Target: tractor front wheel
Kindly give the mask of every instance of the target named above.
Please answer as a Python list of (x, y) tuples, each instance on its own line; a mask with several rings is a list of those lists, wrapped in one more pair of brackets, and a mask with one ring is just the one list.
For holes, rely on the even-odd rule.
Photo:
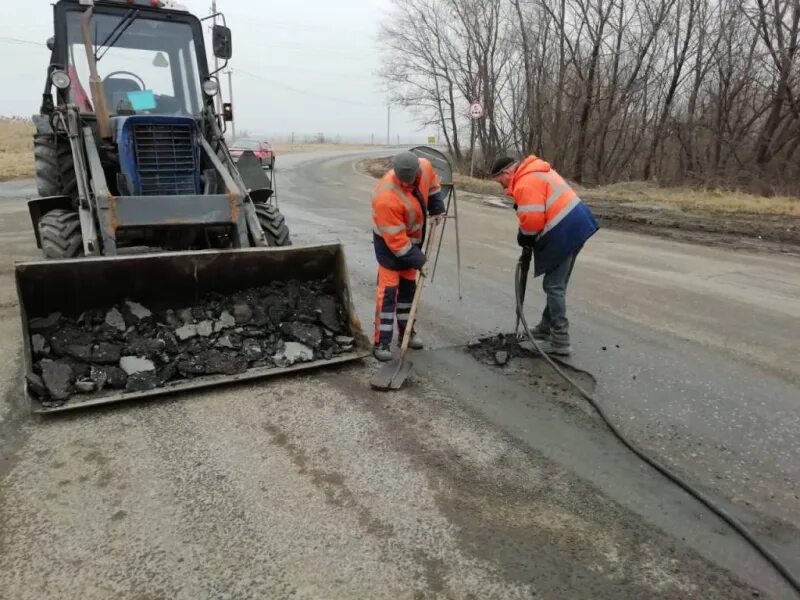
[(59, 196), (71, 196), (74, 200), (77, 196), (77, 181), (70, 144), (66, 139), (56, 137), (52, 134), (35, 134), (34, 141), (35, 178), (38, 193), (40, 197)]
[(266, 236), (269, 246), (291, 246), (289, 229), (285, 222), (284, 217), (276, 207), (270, 204), (260, 203), (255, 203), (255, 209), (258, 217), (259, 223)]
[(59, 259), (72, 258), (83, 254), (83, 240), (78, 212), (61, 209), (55, 209), (43, 215), (38, 224), (40, 235), (42, 250), (46, 258)]

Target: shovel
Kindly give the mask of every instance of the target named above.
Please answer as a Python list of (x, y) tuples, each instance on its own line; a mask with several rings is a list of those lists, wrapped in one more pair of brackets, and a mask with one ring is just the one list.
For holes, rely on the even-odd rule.
[[(416, 290), (413, 298), (408, 320), (401, 344), (399, 357), (383, 364), (370, 381), (371, 388), (384, 391), (400, 389), (411, 371), (414, 363), (406, 357), (415, 321), (418, 305), (427, 276), (424, 270), (420, 269)], [(426, 248), (435, 248), (435, 239), (437, 232), (438, 224), (434, 224), (431, 229)]]

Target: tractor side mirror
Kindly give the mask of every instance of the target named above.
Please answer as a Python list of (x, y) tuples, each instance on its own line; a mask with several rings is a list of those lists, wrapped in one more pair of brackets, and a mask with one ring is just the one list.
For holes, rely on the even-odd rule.
[(223, 25), (213, 25), (212, 38), (213, 52), (215, 57), (225, 60), (229, 60), (232, 55), (232, 34), (230, 28)]
[(46, 44), (47, 48), (52, 52), (54, 50), (55, 46), (55, 37), (51, 37), (47, 39)]
[(231, 103), (223, 103), (222, 108), (222, 112), (224, 121), (229, 122), (233, 121), (233, 109)]

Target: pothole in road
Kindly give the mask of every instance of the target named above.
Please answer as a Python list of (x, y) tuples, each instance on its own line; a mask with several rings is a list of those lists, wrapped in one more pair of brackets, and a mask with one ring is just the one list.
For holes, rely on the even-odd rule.
[[(595, 415), (576, 389), (559, 375), (541, 355), (526, 348), (524, 341), (512, 333), (502, 334), (480, 338), (470, 343), (466, 349), (474, 359), (484, 364), (501, 369), (503, 373), (533, 388), (538, 392), (537, 396), (551, 399), (588, 414)], [(556, 363), (573, 379), (588, 392), (593, 393), (596, 386), (596, 379), (590, 374), (564, 360), (556, 359)]]

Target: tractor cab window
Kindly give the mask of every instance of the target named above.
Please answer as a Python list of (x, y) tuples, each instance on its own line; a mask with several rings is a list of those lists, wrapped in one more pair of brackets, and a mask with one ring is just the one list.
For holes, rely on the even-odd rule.
[[(141, 16), (127, 22), (124, 15), (115, 14), (94, 14), (91, 24), (92, 35), (97, 57), (97, 72), (103, 81), (109, 110), (112, 115), (146, 114), (180, 116), (196, 116), (202, 111), (202, 96), (193, 29), (189, 24), (174, 21), (147, 19)], [(93, 112), (89, 90), (89, 67), (80, 27), (81, 14), (76, 12), (68, 16), (69, 69), (72, 80), (71, 97), (83, 112)]]

